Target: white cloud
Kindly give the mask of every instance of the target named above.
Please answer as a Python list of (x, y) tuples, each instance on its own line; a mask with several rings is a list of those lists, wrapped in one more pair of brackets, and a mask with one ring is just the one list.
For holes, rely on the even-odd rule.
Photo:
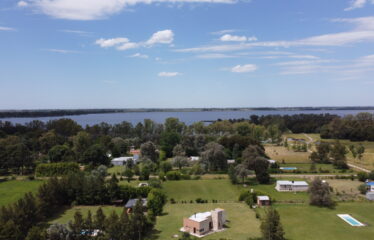
[(30, 5), (36, 9), (40, 12), (47, 15), (52, 17), (61, 19), (80, 20), (89, 20), (102, 19), (114, 14), (121, 12), (124, 8), (135, 5), (140, 4), (165, 3), (171, 3), (169, 4), (180, 3), (235, 3), (237, 0), (31, 0)]
[(159, 32), (154, 33), (151, 37), (146, 43), (146, 44), (151, 45), (158, 44), (156, 43), (165, 44), (169, 44), (173, 42), (174, 38), (174, 34), (172, 30), (166, 29), (168, 30), (157, 31)]
[(237, 32), (239, 30), (233, 29), (227, 29), (223, 30), (212, 32), (209, 34), (216, 35), (221, 35), (231, 33)]
[(95, 43), (101, 47), (105, 48), (112, 47), (116, 47), (116, 49), (122, 51), (130, 49), (138, 48), (143, 47), (151, 47), (156, 44), (170, 44), (173, 42), (174, 38), (174, 34), (172, 30), (163, 30), (161, 31), (155, 32), (147, 41), (143, 42), (132, 42), (127, 38), (122, 37), (118, 38), (106, 39), (102, 38), (97, 40), (96, 41)]
[(319, 57), (312, 55), (289, 55), (290, 58), (306, 59), (318, 59)]
[(221, 35), (220, 40), (225, 42), (228, 41), (244, 42), (247, 41), (247, 37), (245, 36), (239, 36), (228, 34), (226, 34), (222, 36)]
[(174, 77), (182, 74), (178, 72), (161, 72), (157, 74), (159, 75), (157, 76), (162, 77)]
[(63, 29), (64, 30), (59, 30), (62, 32), (75, 34), (83, 36), (87, 36), (93, 33), (89, 32), (83, 31), (80, 30), (77, 30)]
[(43, 49), (46, 51), (56, 53), (66, 54), (71, 53), (77, 53), (77, 51), (68, 50), (62, 49)]
[(247, 64), (243, 65), (237, 65), (231, 68), (231, 72), (238, 73), (252, 72), (257, 70), (259, 68), (256, 65), (252, 64)]
[(0, 31), (16, 31), (16, 29), (9, 27), (0, 26)]
[(226, 34), (220, 37), (220, 41), (227, 42), (231, 41), (236, 42), (240, 42), (253, 41), (257, 41), (257, 38), (254, 36), (250, 37), (242, 36), (233, 35), (229, 34)]
[(209, 54), (203, 54), (195, 56), (198, 58), (205, 59), (216, 59), (229, 58), (236, 57), (234, 56), (225, 54), (217, 53), (213, 53)]
[(366, 17), (362, 18), (340, 19), (335, 19), (332, 21), (339, 22), (347, 22), (355, 24), (354, 30), (344, 32), (319, 35), (297, 40), (266, 41), (249, 43), (232, 44), (220, 45), (212, 45), (182, 49), (174, 50), (177, 52), (219, 52), (236, 51), (258, 47), (294, 47), (309, 46), (318, 47), (341, 46), (358, 43), (365, 42), (374, 42), (374, 17)]
[(27, 7), (29, 5), (28, 2), (24, 1), (19, 1), (17, 4), (18, 7)]
[(135, 58), (139, 58), (148, 59), (149, 57), (149, 56), (145, 54), (136, 53), (130, 56), (131, 57)]
[(97, 40), (96, 41), (95, 43), (101, 47), (104, 48), (112, 47), (121, 44), (130, 42), (128, 38), (120, 38), (104, 39), (102, 38)]
[(351, 5), (343, 10), (345, 11), (349, 11), (359, 8), (363, 8), (366, 4), (369, 1), (365, 0), (351, 0), (350, 4)]

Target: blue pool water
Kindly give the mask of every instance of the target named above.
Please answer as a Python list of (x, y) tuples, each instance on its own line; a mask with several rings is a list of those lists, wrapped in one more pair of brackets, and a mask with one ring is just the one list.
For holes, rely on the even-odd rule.
[(295, 170), (298, 168), (296, 167), (280, 167), (281, 170)]
[(349, 216), (344, 216), (343, 218), (351, 224), (351, 225), (355, 226), (359, 226), (362, 224), (353, 218)]

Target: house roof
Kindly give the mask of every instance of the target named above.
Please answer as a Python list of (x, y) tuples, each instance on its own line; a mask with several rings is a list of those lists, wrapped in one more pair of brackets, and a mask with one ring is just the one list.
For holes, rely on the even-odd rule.
[[(128, 200), (128, 201), (125, 206), (127, 208), (131, 208), (135, 207), (136, 203), (137, 203), (138, 199), (132, 199)], [(140, 199), (142, 200), (142, 204), (144, 207), (147, 206), (147, 199), (145, 198)]]
[(370, 186), (374, 186), (374, 182), (367, 182), (366, 185)]
[(286, 185), (301, 186), (308, 186), (308, 183), (304, 181), (295, 181), (279, 180), (281, 181), (277, 181), (277, 185)]
[(201, 222), (206, 220), (207, 218), (211, 216), (211, 212), (203, 212), (201, 213), (197, 213), (191, 216), (190, 217), (189, 219), (197, 222)]
[(258, 199), (262, 201), (268, 201), (271, 199), (267, 196), (257, 196)]
[(117, 157), (119, 158), (115, 158), (110, 161), (112, 162), (125, 162), (129, 160), (133, 160), (133, 157)]

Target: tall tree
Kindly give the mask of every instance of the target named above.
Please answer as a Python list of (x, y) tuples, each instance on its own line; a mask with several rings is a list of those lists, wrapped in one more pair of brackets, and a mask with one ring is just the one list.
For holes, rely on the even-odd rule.
[(261, 229), (262, 235), (264, 240), (284, 240), (284, 232), (280, 219), (279, 213), (273, 208), (269, 208), (266, 212), (266, 215), (264, 219), (261, 224)]
[(323, 182), (320, 178), (315, 178), (312, 183), (309, 189), (310, 195), (310, 205), (313, 205), (323, 207), (333, 207), (335, 204), (333, 200), (332, 199), (330, 187), (327, 182)]

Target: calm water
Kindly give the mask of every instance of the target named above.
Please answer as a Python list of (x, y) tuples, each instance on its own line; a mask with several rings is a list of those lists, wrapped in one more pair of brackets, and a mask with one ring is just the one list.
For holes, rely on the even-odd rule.
[[(319, 114), (326, 113), (335, 114), (341, 116), (363, 112), (363, 110), (327, 110), (305, 111), (266, 111), (255, 110), (251, 111), (220, 111), (198, 112), (147, 112), (125, 113), (92, 114), (72, 116), (64, 116), (64, 118), (70, 118), (74, 120), (82, 126), (88, 125), (92, 125), (104, 122), (111, 124), (116, 124), (125, 121), (131, 122), (134, 125), (146, 119), (150, 119), (159, 123), (163, 123), (167, 117), (172, 117), (178, 118), (183, 122), (190, 124), (200, 121), (208, 121), (220, 119), (228, 119), (249, 118), (250, 115), (272, 115), (276, 114), (281, 115), (290, 115), (303, 113), (306, 114)], [(45, 122), (52, 119), (58, 119), (63, 117), (39, 117), (37, 118), (6, 118), (0, 119), (0, 121), (10, 121), (10, 122), (23, 124), (35, 120), (40, 120)], [(374, 113), (374, 110), (367, 110), (366, 112)]]

